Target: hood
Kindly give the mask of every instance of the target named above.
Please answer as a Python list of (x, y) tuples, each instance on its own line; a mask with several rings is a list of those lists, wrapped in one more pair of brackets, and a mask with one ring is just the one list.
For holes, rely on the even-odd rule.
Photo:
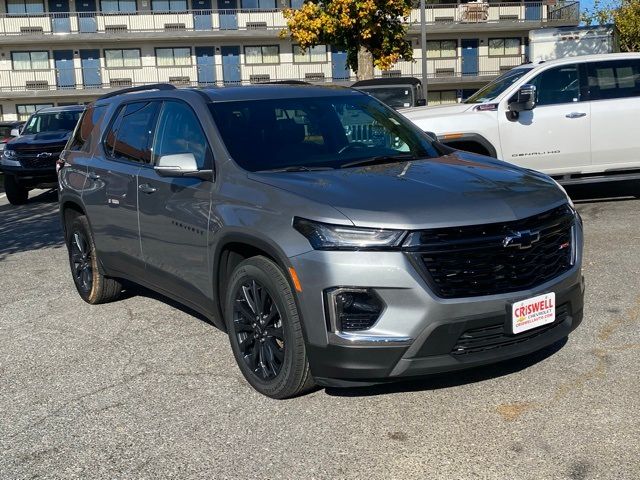
[(410, 120), (415, 120), (432, 117), (441, 117), (452, 115), (456, 115), (472, 109), (477, 104), (473, 104), (455, 103), (457, 104), (433, 106), (419, 107), (398, 110), (401, 114)]
[(71, 132), (67, 131), (58, 131), (56, 132), (44, 132), (36, 134), (22, 136), (14, 138), (7, 143), (11, 148), (16, 150), (25, 149), (32, 149), (41, 146), (45, 146), (49, 147), (53, 146), (60, 145), (61, 149), (65, 147), (67, 140), (71, 137)]
[(566, 202), (566, 196), (548, 176), (502, 162), (471, 154), (456, 152), (439, 158), (366, 167), (307, 172), (251, 173), (248, 178), (285, 190), (301, 197), (332, 206), (344, 214), (357, 226), (408, 229), (433, 228), (513, 221), (540, 213)]

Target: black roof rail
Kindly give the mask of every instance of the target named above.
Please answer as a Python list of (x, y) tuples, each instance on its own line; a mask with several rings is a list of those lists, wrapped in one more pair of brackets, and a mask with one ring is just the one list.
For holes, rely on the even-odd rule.
[(97, 101), (106, 99), (123, 94), (136, 92), (140, 91), (155, 90), (175, 90), (176, 88), (174, 85), (166, 83), (158, 83), (156, 84), (152, 84), (126, 88), (105, 94), (98, 98)]

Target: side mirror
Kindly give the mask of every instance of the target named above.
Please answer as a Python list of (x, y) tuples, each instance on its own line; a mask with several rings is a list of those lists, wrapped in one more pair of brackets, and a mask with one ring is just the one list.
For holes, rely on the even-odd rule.
[(195, 157), (192, 153), (180, 153), (160, 156), (154, 168), (158, 175), (165, 177), (194, 177), (209, 181), (212, 177), (212, 170), (198, 170), (197, 163)]
[(510, 100), (508, 106), (510, 112), (518, 112), (535, 109), (536, 103), (536, 85), (524, 84), (519, 89), (515, 95)]
[(10, 130), (10, 136), (15, 137), (19, 137), (21, 133), (20, 130), (21, 129), (15, 128)]
[(416, 100), (416, 106), (426, 106), (427, 104), (427, 103), (426, 99), (422, 98)]

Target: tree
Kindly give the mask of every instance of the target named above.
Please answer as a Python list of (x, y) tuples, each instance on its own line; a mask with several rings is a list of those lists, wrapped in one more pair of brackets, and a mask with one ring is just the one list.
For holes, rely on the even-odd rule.
[(609, 1), (595, 0), (593, 8), (583, 13), (582, 19), (587, 25), (594, 24), (601, 24), (614, 23), (619, 32), (620, 42), (620, 47), (621, 51), (630, 52), (635, 52), (640, 51), (640, 0), (611, 0)]
[(347, 52), (347, 65), (357, 73), (359, 79), (373, 78), (373, 65), (383, 70), (388, 70), (399, 60), (413, 60), (412, 44), (406, 38), (408, 20), (411, 10), (411, 0), (306, 0), (300, 9), (286, 9), (283, 13), (289, 27), (281, 32), (283, 37), (290, 36), (303, 50), (318, 45), (330, 45)]

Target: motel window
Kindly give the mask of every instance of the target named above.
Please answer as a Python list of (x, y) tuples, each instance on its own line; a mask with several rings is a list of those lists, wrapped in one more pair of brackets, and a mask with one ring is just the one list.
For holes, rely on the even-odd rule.
[(186, 11), (188, 7), (187, 6), (187, 0), (152, 0), (151, 5), (151, 9), (155, 11)]
[(44, 70), (50, 68), (49, 61), (49, 53), (46, 51), (33, 51), (29, 52), (12, 52), (11, 54), (13, 66), (13, 70)]
[(100, 5), (101, 11), (106, 13), (119, 12), (133, 12), (137, 11), (136, 0), (101, 0)]
[(157, 66), (187, 66), (191, 65), (191, 52), (189, 47), (177, 47), (175, 48), (156, 48), (156, 52)]
[(17, 104), (16, 107), (16, 111), (19, 121), (26, 121), (30, 116), (30, 115), (43, 108), (53, 107), (53, 104)]
[(110, 49), (105, 51), (105, 64), (107, 68), (141, 67), (141, 55), (139, 49)]
[(44, 2), (40, 0), (7, 0), (7, 14), (19, 14), (40, 13), (44, 13)]
[(279, 63), (279, 47), (275, 44), (270, 46), (248, 46), (244, 48), (245, 56), (245, 64), (274, 64)]
[(489, 56), (509, 56), (520, 55), (521, 51), (521, 42), (520, 38), (493, 38), (489, 40)]
[(312, 47), (308, 48), (304, 52), (299, 45), (293, 45), (293, 59), (295, 63), (308, 63), (327, 62), (327, 47), (324, 45), (319, 45)]
[(427, 41), (426, 44), (427, 54), (427, 58), (453, 58), (457, 57), (457, 40), (439, 40), (437, 41)]
[(453, 104), (457, 103), (457, 90), (447, 90), (445, 91), (428, 91), (428, 105), (434, 105)]

